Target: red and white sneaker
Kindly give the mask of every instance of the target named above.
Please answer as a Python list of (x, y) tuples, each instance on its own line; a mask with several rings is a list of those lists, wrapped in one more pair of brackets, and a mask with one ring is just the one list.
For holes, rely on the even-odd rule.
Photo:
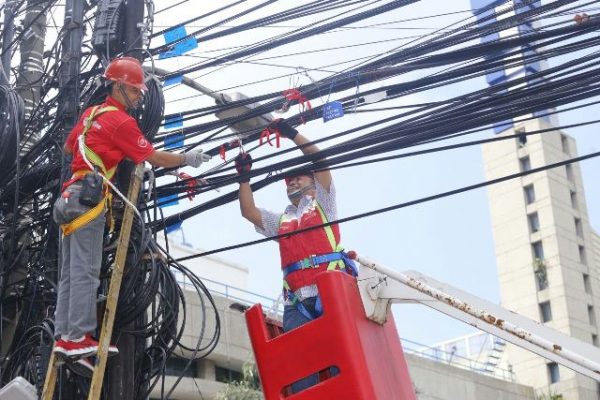
[[(54, 352), (65, 357), (87, 357), (96, 353), (98, 348), (98, 342), (87, 334), (81, 341), (67, 341), (60, 339), (56, 341), (54, 348)], [(108, 348), (108, 355), (111, 356), (118, 354), (119, 352), (118, 348), (114, 345), (110, 344)], [(89, 348), (86, 351), (86, 346)]]
[(55, 345), (54, 351), (64, 356), (73, 358), (80, 357), (87, 357), (93, 355), (97, 352), (98, 347), (98, 343), (94, 340), (89, 335), (85, 335), (82, 339), (78, 340), (70, 340), (66, 341), (62, 340), (57, 341)]
[(60, 339), (55, 342), (55, 343), (53, 351), (58, 354), (64, 356), (68, 355), (67, 354), (67, 350), (65, 347), (66, 341)]

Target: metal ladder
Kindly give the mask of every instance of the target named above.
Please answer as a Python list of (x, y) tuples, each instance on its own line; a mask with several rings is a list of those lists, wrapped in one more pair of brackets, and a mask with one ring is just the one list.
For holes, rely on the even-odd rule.
[[(104, 314), (101, 328), (96, 357), (96, 362), (88, 396), (88, 400), (100, 400), (108, 353), (108, 349), (111, 339), (119, 294), (129, 243), (134, 216), (134, 210), (126, 205), (117, 248)], [(58, 369), (56, 354), (52, 351), (41, 397), (41, 400), (52, 400), (54, 395)], [(135, 168), (129, 188), (128, 199), (132, 204), (136, 204), (143, 178), (143, 164), (139, 164)]]

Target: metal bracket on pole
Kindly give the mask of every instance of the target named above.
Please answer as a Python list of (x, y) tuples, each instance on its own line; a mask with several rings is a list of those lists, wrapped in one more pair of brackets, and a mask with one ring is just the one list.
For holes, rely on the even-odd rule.
[(508, 310), (478, 297), (414, 271), (399, 272), (385, 267), (361, 256), (350, 254), (362, 267), (358, 279), (359, 288), (367, 317), (380, 324), (385, 322), (384, 311), (393, 303), (411, 302), (420, 303), (503, 339), (513, 344), (531, 351), (541, 356), (556, 362), (600, 382), (600, 350), (592, 345), (566, 335), (554, 329)]

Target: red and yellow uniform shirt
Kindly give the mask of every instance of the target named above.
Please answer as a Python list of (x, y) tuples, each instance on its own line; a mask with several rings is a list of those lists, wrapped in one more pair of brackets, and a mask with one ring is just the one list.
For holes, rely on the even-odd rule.
[[(152, 144), (144, 137), (135, 120), (125, 111), (125, 107), (109, 95), (105, 102), (99, 107), (113, 106), (119, 110), (104, 113), (95, 118), (91, 127), (86, 135), (86, 145), (96, 153), (103, 161), (107, 170), (111, 169), (125, 158), (131, 159), (136, 165), (147, 159), (154, 151)], [(72, 172), (89, 169), (79, 151), (78, 139), (83, 130), (84, 121), (91, 112), (91, 108), (87, 108), (67, 138), (66, 145), (73, 153), (73, 159), (71, 165)]]

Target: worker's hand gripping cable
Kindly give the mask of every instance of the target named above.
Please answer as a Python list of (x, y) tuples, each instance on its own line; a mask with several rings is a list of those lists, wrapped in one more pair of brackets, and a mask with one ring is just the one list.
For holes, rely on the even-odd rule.
[(252, 158), (250, 154), (241, 151), (235, 159), (235, 167), (238, 175), (241, 179), (240, 182), (250, 182), (249, 174), (251, 170), (252, 166)]

